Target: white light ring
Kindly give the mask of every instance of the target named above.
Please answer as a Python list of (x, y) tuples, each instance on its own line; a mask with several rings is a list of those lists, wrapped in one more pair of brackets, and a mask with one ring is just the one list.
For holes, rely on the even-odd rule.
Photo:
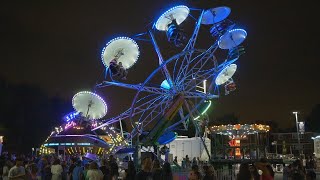
[[(231, 12), (231, 9), (229, 7), (223, 6), (222, 7), (218, 7), (206, 10), (203, 15), (202, 19), (201, 24), (203, 24), (207, 25), (217, 23), (227, 18)], [(216, 13), (215, 17), (212, 13), (212, 11)]]
[(120, 58), (116, 61), (121, 62), (122, 62), (123, 68), (128, 69), (134, 65), (137, 61), (140, 55), (139, 48), (138, 44), (132, 39), (128, 37), (117, 37), (108, 42), (104, 48), (103, 49), (101, 55), (101, 59), (105, 67), (109, 67), (109, 64), (116, 54), (117, 50), (123, 49), (124, 55), (120, 56)]
[(177, 23), (177, 25), (179, 25), (188, 17), (190, 10), (187, 6), (181, 5), (179, 5), (171, 8), (162, 14), (158, 19), (155, 24), (156, 29), (160, 31), (166, 31), (168, 30), (168, 26), (172, 21), (172, 19), (169, 19), (170, 15), (172, 15), (173, 19), (175, 19)]
[(219, 38), (218, 44), (219, 48), (224, 49), (230, 49), (235, 47), (239, 45), (245, 40), (247, 36), (247, 32), (245, 30), (241, 29), (233, 29), (229, 31)]
[[(87, 91), (83, 91), (74, 95), (72, 99), (72, 104), (74, 109), (78, 112), (82, 113), (83, 116), (87, 116), (86, 115), (88, 108), (87, 104), (91, 97), (93, 101), (95, 101), (90, 110), (89, 109), (89, 114), (92, 114), (89, 118), (91, 120), (99, 119), (103, 117), (107, 114), (107, 105), (105, 101), (98, 95), (94, 93)], [(92, 113), (92, 109), (93, 109), (96, 108), (95, 112)]]
[(236, 64), (231, 64), (227, 66), (222, 70), (220, 71), (215, 80), (216, 85), (221, 85), (227, 82), (234, 74), (236, 72), (237, 66)]

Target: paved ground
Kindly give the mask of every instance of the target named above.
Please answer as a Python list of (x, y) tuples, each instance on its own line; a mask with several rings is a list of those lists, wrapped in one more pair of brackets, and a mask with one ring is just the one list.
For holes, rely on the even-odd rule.
[(276, 173), (275, 176), (275, 180), (282, 180), (283, 179), (282, 174), (283, 173)]
[[(183, 172), (178, 172), (180, 173), (175, 172), (177, 173), (174, 173), (174, 178), (172, 179), (177, 180), (187, 180), (187, 173)], [(282, 180), (283, 178), (282, 173), (276, 173), (275, 176), (275, 180)], [(320, 172), (318, 172), (317, 175), (317, 180), (320, 180)]]
[[(282, 180), (283, 179), (282, 174), (283, 173), (276, 173), (275, 176), (275, 180)], [(317, 174), (316, 179), (319, 180), (320, 180), (320, 172), (317, 172)]]

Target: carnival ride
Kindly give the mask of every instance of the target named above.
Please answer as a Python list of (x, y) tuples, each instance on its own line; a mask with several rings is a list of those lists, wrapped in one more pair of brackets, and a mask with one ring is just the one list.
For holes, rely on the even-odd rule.
[[(129, 149), (128, 142), (135, 138), (134, 147), (145, 146), (157, 146), (171, 143), (177, 136), (176, 130), (187, 130), (192, 122), (210, 158), (210, 154), (201, 135), (208, 119), (206, 112), (212, 104), (212, 100), (228, 94), (236, 89), (233, 77), (237, 68), (236, 62), (244, 52), (244, 48), (240, 46), (246, 38), (247, 34), (245, 30), (235, 28), (236, 24), (232, 20), (228, 19), (231, 9), (227, 7), (220, 7), (208, 9), (198, 9), (180, 5), (166, 11), (144, 32), (128, 37), (118, 37), (110, 40), (102, 50), (101, 58), (105, 68), (105, 79), (95, 86), (95, 90), (105, 90), (112, 86), (135, 90), (136, 93), (129, 108), (116, 116), (101, 120), (107, 114), (107, 105), (97, 94), (89, 92), (82, 92), (75, 95), (72, 102), (75, 112), (65, 118), (67, 122), (52, 132), (42, 147), (63, 146), (92, 146), (96, 143), (100, 143), (98, 147), (103, 149), (92, 152), (97, 154), (101, 151), (106, 153), (127, 152), (125, 148)], [(140, 83), (131, 84), (123, 81), (134, 77), (128, 74), (132, 67), (139, 59), (140, 51), (137, 41), (147, 42), (153, 46), (158, 58), (158, 65), (151, 74)], [(164, 34), (172, 49), (176, 50), (176, 54), (166, 59), (161, 51), (158, 41)], [(126, 119), (132, 129), (126, 137), (112, 129), (115, 123), (120, 123)], [(188, 32), (182, 28), (189, 21), (196, 21)], [(201, 28), (206, 29), (203, 36), (198, 36)], [(91, 150), (82, 148), (85, 153)], [(75, 129), (83, 131), (70, 132)], [(79, 138), (79, 134), (83, 139), (83, 143)], [(71, 148), (70, 154), (74, 153)], [(77, 141), (72, 137), (77, 137)]]
[[(146, 32), (137, 34), (130, 37), (118, 37), (110, 40), (102, 51), (101, 58), (105, 68), (105, 79), (100, 83), (96, 85), (96, 89), (106, 89), (113, 86), (136, 90), (136, 94), (133, 98), (131, 105), (127, 110), (114, 117), (108, 118), (103, 120), (104, 123), (92, 129), (92, 131), (96, 131), (127, 119), (131, 125), (132, 130), (126, 140), (136, 138), (135, 144), (159, 145), (165, 143), (170, 143), (165, 138), (167, 133), (170, 141), (174, 140), (174, 131), (178, 129), (188, 129), (190, 122), (195, 125), (197, 132), (203, 131), (198, 124), (206, 117), (205, 112), (198, 111), (205, 104), (211, 104), (212, 99), (216, 99), (223, 93), (219, 93), (224, 90), (226, 95), (235, 89), (235, 83), (232, 78), (236, 70), (236, 62), (240, 55), (244, 54), (244, 49), (241, 45), (246, 38), (247, 34), (245, 30), (235, 28), (236, 24), (232, 20), (228, 19), (231, 9), (227, 7), (220, 7), (208, 9), (197, 9), (182, 5), (171, 8), (163, 13)], [(143, 82), (136, 84), (132, 84), (124, 82), (128, 77), (135, 78), (132, 76), (127, 76), (131, 68), (139, 59), (140, 51), (137, 41), (148, 42), (153, 46), (158, 58), (158, 66)], [(161, 52), (156, 35), (160, 36), (165, 35), (168, 42), (176, 50), (176, 54), (166, 59)], [(210, 45), (205, 46), (206, 43), (197, 43), (200, 28), (207, 29), (205, 37), (198, 40), (198, 42), (202, 42), (206, 41)], [(195, 20), (195, 24), (190, 31), (186, 31), (182, 28), (186, 23)], [(198, 86), (202, 86), (202, 92), (197, 90)]]
[(55, 152), (55, 150), (63, 150), (65, 155), (66, 153), (70, 155), (75, 154), (83, 155), (86, 153), (90, 153), (100, 155), (112, 153), (118, 151), (117, 147), (127, 145), (127, 143), (121, 135), (120, 135), (111, 127), (100, 129), (93, 133), (91, 129), (96, 127), (102, 123), (99, 119), (103, 117), (107, 114), (107, 106), (104, 100), (98, 95), (94, 93), (85, 91), (77, 93), (73, 98), (72, 101), (73, 108), (76, 110), (64, 116), (63, 119), (65, 123), (55, 129), (45, 141), (40, 149), (40, 153), (44, 153), (43, 154)]
[[(257, 135), (266, 133), (270, 131), (270, 127), (269, 125), (257, 124), (230, 124), (226, 125), (222, 125), (209, 127), (208, 131), (214, 134), (218, 134), (223, 136), (227, 136), (229, 138), (228, 145), (234, 149), (230, 152), (230, 156), (236, 157), (237, 158), (241, 158), (244, 154), (245, 153), (241, 153), (241, 149), (244, 149), (244, 147), (241, 143), (241, 141), (250, 139), (249, 135)], [(259, 137), (254, 140), (254, 146), (250, 145), (252, 143), (245, 143), (247, 144), (246, 149), (250, 150), (253, 149), (258, 149), (259, 147), (260, 142), (255, 140), (259, 139), (260, 138)], [(257, 155), (254, 156), (257, 157)]]
[(237, 124), (233, 125), (230, 124), (226, 125), (213, 126), (208, 129), (213, 133), (219, 134), (227, 136), (231, 139), (239, 139), (246, 138), (247, 135), (259, 133), (265, 133), (269, 131), (270, 131), (270, 129), (269, 125), (255, 124), (246, 124), (240, 125), (242, 124)]

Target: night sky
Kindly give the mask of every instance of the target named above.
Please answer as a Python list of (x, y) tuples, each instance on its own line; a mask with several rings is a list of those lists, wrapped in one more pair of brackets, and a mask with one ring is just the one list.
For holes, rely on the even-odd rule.
[[(58, 95), (70, 101), (75, 93), (84, 90), (91, 90), (95, 84), (102, 81), (104, 67), (100, 59), (100, 53), (106, 42), (117, 36), (131, 36), (138, 33), (145, 32), (145, 26), (155, 20), (164, 11), (172, 6), (182, 4), (191, 7), (209, 8), (225, 5), (231, 8), (230, 18), (238, 23), (236, 27), (245, 29), (249, 35), (245, 41), (246, 53), (237, 61), (238, 69), (234, 77), (238, 88), (236, 92), (230, 95), (219, 98), (210, 112), (214, 118), (227, 114), (234, 113), (244, 122), (252, 122), (258, 120), (275, 121), (284, 127), (294, 124), (294, 117), (291, 112), (296, 110), (301, 112), (301, 118), (307, 115), (315, 105), (320, 103), (319, 62), (319, 33), (316, 26), (319, 21), (316, 1), (298, 1), (286, 0), (256, 1), (242, 0), (216, 1), (204, 0), (182, 1), (157, 1), (151, 0), (121, 1), (70, 1), (19, 1), (12, 0), (0, 2), (0, 52), (1, 56), (0, 75), (9, 82), (18, 84), (23, 83), (38, 86), (51, 96)], [(151, 48), (140, 44), (141, 56), (139, 60), (129, 72), (128, 82), (142, 82), (157, 65), (157, 59)], [(129, 107), (134, 94), (132, 90), (119, 90), (115, 87), (108, 90), (100, 90), (101, 95), (105, 98), (109, 106), (110, 117)]]

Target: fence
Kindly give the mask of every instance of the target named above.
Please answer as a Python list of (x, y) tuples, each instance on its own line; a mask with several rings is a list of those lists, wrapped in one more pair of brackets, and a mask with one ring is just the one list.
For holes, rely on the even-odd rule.
[[(216, 180), (236, 180), (236, 172), (234, 170), (224, 169), (218, 169), (220, 170), (216, 170), (215, 173)], [(188, 178), (189, 171), (185, 171), (181, 170), (182, 171), (177, 171), (173, 172), (173, 180), (187, 180)]]

